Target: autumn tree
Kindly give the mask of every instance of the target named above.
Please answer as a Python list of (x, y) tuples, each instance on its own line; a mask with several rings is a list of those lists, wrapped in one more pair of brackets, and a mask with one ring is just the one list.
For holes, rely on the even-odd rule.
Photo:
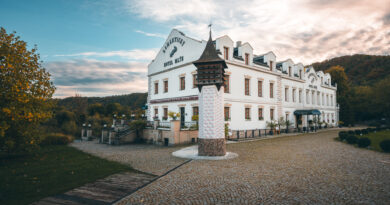
[(350, 87), (349, 83), (348, 78), (343, 67), (339, 66), (333, 66), (324, 72), (330, 74), (333, 82), (337, 83), (337, 102), (338, 102), (340, 106), (340, 110), (339, 112), (340, 116), (340, 120), (344, 122), (346, 124), (354, 124), (354, 113), (352, 107), (350, 103), (351, 102), (350, 91)]
[(23, 41), (14, 33), (7, 34), (6, 30), (1, 27), (0, 30), (0, 151), (5, 152), (22, 151), (27, 150), (39, 142), (39, 136), (37, 128), (41, 122), (51, 117), (53, 103), (51, 98), (55, 90), (55, 88), (50, 80), (50, 75), (42, 66), (36, 46), (30, 50), (27, 47), (27, 43)]

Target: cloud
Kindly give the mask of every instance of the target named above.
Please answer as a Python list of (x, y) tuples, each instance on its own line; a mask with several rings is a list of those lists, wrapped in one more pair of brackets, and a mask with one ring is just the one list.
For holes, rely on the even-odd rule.
[(161, 38), (165, 39), (167, 36), (162, 34), (156, 33), (150, 33), (139, 30), (135, 30), (135, 32), (140, 33), (146, 36), (155, 37)]
[(121, 50), (117, 51), (97, 52), (86, 52), (71, 54), (64, 54), (54, 55), (57, 57), (120, 57), (132, 60), (146, 60), (150, 61), (151, 60), (156, 56), (158, 49), (135, 49), (131, 50)]
[(52, 74), (52, 79), (57, 89), (54, 96), (57, 97), (64, 97), (73, 96), (77, 93), (86, 96), (104, 96), (122, 94), (126, 94), (136, 92), (147, 92), (147, 63), (134, 61), (128, 62), (111, 62), (88, 59), (74, 59), (72, 60), (49, 62), (44, 64), (45, 68)]
[[(208, 32), (207, 25), (212, 21), (214, 38), (217, 36), (228, 35), (235, 41), (249, 42), (255, 50), (256, 54), (264, 53), (271, 50), (277, 55), (278, 60), (291, 58), (296, 62), (300, 61), (306, 64), (339, 55), (347, 55), (357, 53), (365, 53), (379, 55), (388, 53), (388, 47), (382, 45), (390, 45), (390, 40), (387, 33), (390, 28), (389, 6), (387, 1), (379, 0), (347, 0), (343, 1), (333, 0), (301, 0), (293, 1), (277, 0), (273, 1), (263, 0), (252, 1), (248, 0), (237, 1), (233, 0), (207, 0), (203, 1), (197, 0), (193, 1), (173, 0), (152, 0), (146, 1), (124, 0), (127, 11), (140, 17), (151, 20), (172, 28), (178, 28), (189, 36), (201, 39), (207, 39)], [(381, 46), (376, 42), (380, 39)]]

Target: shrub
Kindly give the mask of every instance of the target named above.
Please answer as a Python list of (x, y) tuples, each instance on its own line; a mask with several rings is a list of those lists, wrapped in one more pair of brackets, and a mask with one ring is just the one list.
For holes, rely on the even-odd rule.
[(354, 130), (354, 132), (357, 136), (358, 135), (362, 134), (362, 131), (360, 130)]
[(349, 130), (348, 133), (350, 135), (352, 135), (356, 133), (352, 130)]
[(52, 134), (48, 134), (41, 142), (41, 145), (65, 145), (71, 143), (74, 139), (74, 137), (70, 135), (66, 135), (61, 133), (50, 133)]
[(371, 140), (370, 139), (366, 137), (361, 137), (363, 138), (359, 138), (357, 141), (357, 144), (358, 146), (363, 148), (367, 147), (371, 144)]
[(380, 146), (383, 151), (386, 152), (390, 152), (390, 140), (382, 140), (384, 141), (380, 142)]
[(356, 143), (358, 139), (355, 135), (348, 135), (346, 138), (347, 143), (350, 144), (356, 144)]
[(342, 141), (345, 140), (348, 135), (349, 134), (345, 131), (340, 131), (338, 135), (339, 135), (339, 139)]
[(367, 129), (362, 129), (362, 134), (365, 135), (369, 133)]

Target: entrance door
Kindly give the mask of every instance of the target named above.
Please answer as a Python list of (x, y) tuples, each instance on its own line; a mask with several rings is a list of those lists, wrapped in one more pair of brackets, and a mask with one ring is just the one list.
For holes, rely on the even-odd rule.
[(181, 124), (180, 122), (182, 128), (184, 126), (185, 118), (185, 107), (180, 107), (180, 118)]

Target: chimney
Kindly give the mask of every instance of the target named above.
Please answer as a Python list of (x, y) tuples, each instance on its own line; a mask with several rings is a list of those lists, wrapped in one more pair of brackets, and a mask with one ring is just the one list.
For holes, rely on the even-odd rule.
[(241, 43), (243, 43), (241, 41), (237, 41), (236, 44), (237, 49), (239, 47), (241, 47)]

